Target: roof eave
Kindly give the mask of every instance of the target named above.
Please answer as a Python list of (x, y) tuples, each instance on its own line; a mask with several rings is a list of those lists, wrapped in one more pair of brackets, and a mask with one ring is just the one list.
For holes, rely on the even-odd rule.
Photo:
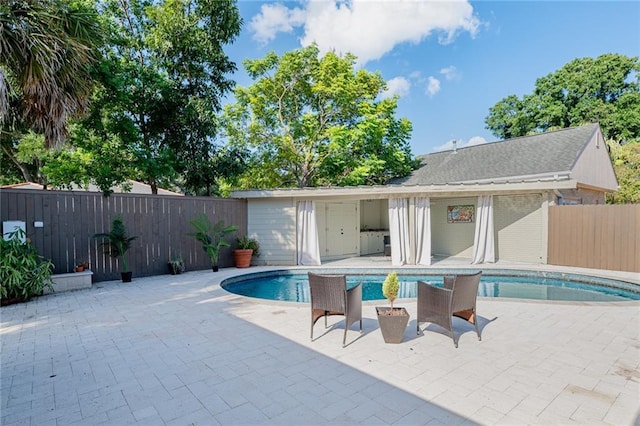
[(395, 185), (373, 186), (342, 187), (301, 188), (262, 190), (252, 190), (234, 191), (229, 195), (234, 198), (254, 199), (275, 198), (317, 199), (328, 198), (383, 198), (409, 196), (447, 196), (447, 195), (493, 194), (521, 192), (536, 192), (560, 189), (577, 189), (577, 181), (570, 179), (563, 179), (559, 180), (517, 181), (449, 184), (435, 185)]

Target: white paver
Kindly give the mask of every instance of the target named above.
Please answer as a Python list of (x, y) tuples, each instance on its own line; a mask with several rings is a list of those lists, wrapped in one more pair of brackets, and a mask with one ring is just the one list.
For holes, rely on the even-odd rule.
[[(215, 273), (203, 270), (180, 275), (137, 278), (131, 283), (103, 282), (90, 289), (44, 296), (25, 304), (8, 306), (0, 309), (1, 365), (1, 425), (138, 424), (386, 424), (638, 424), (640, 412), (640, 303), (548, 302), (482, 298), (477, 302), (483, 341), (478, 341), (472, 328), (460, 325), (459, 349), (436, 325), (422, 325), (423, 333), (415, 335), (415, 300), (399, 300), (395, 304), (406, 307), (412, 317), (402, 344), (384, 344), (374, 310), (385, 302), (363, 302), (364, 332), (360, 335), (355, 324), (347, 335), (348, 347), (342, 348), (342, 317), (331, 317), (328, 331), (318, 321), (313, 342), (309, 339), (310, 312), (307, 304), (268, 302), (231, 295), (218, 286), (220, 280), (236, 274), (270, 268), (228, 269)], [(598, 275), (620, 278), (621, 274), (598, 271)]]

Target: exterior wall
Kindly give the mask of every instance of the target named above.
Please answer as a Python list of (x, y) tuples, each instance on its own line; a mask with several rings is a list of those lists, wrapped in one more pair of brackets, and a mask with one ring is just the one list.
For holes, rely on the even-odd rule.
[(576, 162), (571, 173), (571, 177), (586, 186), (601, 188), (609, 191), (613, 191), (617, 190), (618, 185), (614, 170), (610, 159), (607, 147), (601, 132), (598, 129), (586, 145)]
[(473, 255), (473, 248), (475, 228), (475, 222), (471, 223), (447, 223), (447, 207), (451, 205), (477, 205), (477, 197), (466, 197), (462, 198), (431, 198), (430, 202), (431, 208), (432, 254), (439, 255), (465, 257), (471, 258)]
[(543, 219), (543, 205), (546, 201), (546, 197), (539, 194), (529, 194), (531, 195), (494, 196), (494, 229), (496, 233), (496, 259), (512, 261), (518, 261), (532, 263), (546, 263), (546, 224)]
[(248, 233), (250, 237), (256, 238), (260, 245), (261, 256), (253, 261), (258, 265), (296, 265), (296, 202), (291, 199), (253, 199), (248, 201)]
[(605, 204), (605, 193), (599, 191), (584, 189), (565, 189), (559, 191), (562, 196), (562, 198), (558, 200), (558, 205), (577, 205), (600, 204)]

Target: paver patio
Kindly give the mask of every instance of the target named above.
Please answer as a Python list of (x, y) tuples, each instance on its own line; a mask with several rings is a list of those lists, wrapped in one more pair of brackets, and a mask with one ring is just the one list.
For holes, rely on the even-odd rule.
[(335, 327), (322, 336), (322, 321), (316, 325), (317, 341), (309, 341), (309, 305), (259, 301), (226, 293), (217, 282), (235, 274), (270, 269), (261, 267), (248, 270), (224, 269), (216, 274), (206, 271), (134, 279), (133, 283), (107, 282), (95, 284), (92, 289), (51, 295), (1, 309), (1, 420), (3, 425), (138, 424), (148, 425), (283, 424), (600, 424), (623, 425), (638, 424), (640, 412), (640, 302), (604, 303), (547, 302), (481, 298), (477, 299), (483, 341), (479, 342), (472, 327), (459, 322), (459, 349), (437, 326), (429, 325), (424, 335), (415, 336), (415, 300), (400, 300), (395, 304), (407, 307), (412, 317), (401, 345), (384, 344), (375, 315), (375, 306), (385, 302), (363, 302), (364, 334), (354, 329), (347, 334), (348, 347), (342, 348), (341, 317), (329, 318)]

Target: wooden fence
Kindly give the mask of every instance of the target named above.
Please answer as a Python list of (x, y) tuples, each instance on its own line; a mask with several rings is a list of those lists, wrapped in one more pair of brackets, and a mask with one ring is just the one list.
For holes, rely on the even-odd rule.
[(622, 271), (640, 272), (640, 204), (631, 205), (596, 205), (552, 206), (549, 211), (548, 264)]
[[(89, 261), (94, 282), (120, 278), (118, 262), (103, 253), (99, 241), (93, 238), (94, 234), (109, 231), (112, 220), (117, 214), (121, 215), (130, 235), (137, 237), (128, 253), (129, 268), (135, 277), (168, 273), (167, 262), (172, 255), (179, 254), (184, 258), (186, 270), (198, 270), (211, 268), (210, 260), (198, 242), (186, 234), (193, 231), (188, 222), (196, 217), (199, 212), (205, 212), (213, 223), (223, 220), (226, 225), (238, 225), (238, 233), (229, 235), (228, 241), (235, 246), (235, 237), (247, 233), (247, 206), (245, 200), (202, 197), (189, 197), (129, 194), (113, 194), (108, 197), (95, 193), (64, 191), (48, 191), (8, 189), (0, 191), (0, 221), (16, 220), (26, 222), (27, 237), (33, 242), (40, 254), (55, 263), (55, 273), (72, 272), (76, 263), (81, 260)], [(230, 248), (220, 254), (220, 267), (233, 266), (233, 261)], [(35, 221), (42, 222), (43, 227), (34, 227)]]

